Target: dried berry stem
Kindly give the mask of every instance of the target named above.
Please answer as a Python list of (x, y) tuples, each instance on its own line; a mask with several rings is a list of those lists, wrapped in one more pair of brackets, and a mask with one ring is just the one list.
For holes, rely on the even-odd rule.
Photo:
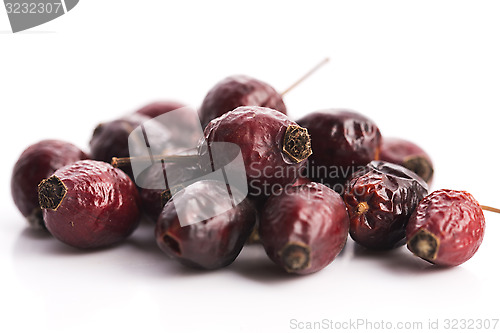
[(283, 96), (293, 89), (308, 78), (310, 76), (323, 66), (328, 62), (329, 62), (329, 58), (328, 57), (324, 59), (305, 74), (291, 85), (281, 93), (281, 96)]
[(500, 213), (500, 209), (488, 206), (482, 205), (481, 206), (479, 206), (483, 209), (482, 210), (488, 211), (496, 213)]
[(182, 162), (191, 161), (199, 159), (199, 155), (154, 155), (152, 156), (148, 156), (126, 157), (120, 158), (114, 157), (112, 158), (111, 165), (119, 168), (132, 165), (130, 163), (161, 163)]
[(286, 271), (291, 272), (295, 272), (303, 270), (307, 268), (311, 265), (310, 250), (309, 246), (305, 244), (299, 243), (294, 243), (290, 242), (285, 245), (280, 254), (282, 261), (284, 267)]

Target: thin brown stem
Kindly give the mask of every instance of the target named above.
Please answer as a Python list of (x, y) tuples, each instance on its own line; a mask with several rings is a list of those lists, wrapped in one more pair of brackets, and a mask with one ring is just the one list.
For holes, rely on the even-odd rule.
[(304, 81), (310, 76), (323, 66), (328, 62), (329, 62), (329, 58), (328, 57), (324, 59), (310, 70), (286, 89), (282, 92), (281, 91), (281, 96), (283, 96), (293, 89), (298, 85)]
[(500, 209), (488, 206), (482, 205), (481, 206), (482, 210), (488, 211), (496, 213), (500, 213)]
[(200, 158), (199, 155), (154, 155), (150, 156), (127, 157), (121, 158), (113, 157), (111, 162), (111, 166), (120, 168), (125, 166), (129, 166), (133, 163), (137, 162), (138, 163), (164, 163), (181, 162), (197, 160)]

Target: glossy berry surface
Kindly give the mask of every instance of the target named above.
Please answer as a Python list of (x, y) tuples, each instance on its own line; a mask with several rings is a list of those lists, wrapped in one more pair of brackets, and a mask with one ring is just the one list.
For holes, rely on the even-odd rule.
[(357, 243), (371, 249), (390, 249), (398, 245), (402, 245), (401, 241), (405, 238), (405, 229), (411, 215), (419, 203), (427, 194), (427, 184), (417, 175), (411, 171), (401, 166), (387, 162), (373, 161), (362, 170), (355, 173), (348, 183), (344, 197), (348, 209), (350, 220), (350, 235)]
[[(99, 124), (95, 129), (90, 142), (91, 157), (96, 160), (111, 163), (113, 157), (130, 157), (129, 146), (129, 135), (138, 127), (151, 118), (140, 114), (132, 114), (109, 122)], [(160, 124), (154, 132), (148, 131), (148, 140), (150, 144), (163, 145), (168, 138), (162, 131), (164, 130)], [(132, 167), (123, 167), (124, 171), (133, 179)]]
[(261, 241), (270, 259), (288, 272), (299, 274), (307, 274), (319, 271), (331, 263), (344, 247), (348, 236), (349, 224), (349, 218), (346, 207), (342, 198), (338, 193), (319, 183), (310, 183), (285, 189), (281, 194), (270, 197), (264, 208), (259, 226), (259, 233)]
[(434, 170), (432, 161), (429, 155), (420, 147), (414, 143), (407, 140), (396, 138), (383, 138), (380, 153), (380, 160), (389, 162), (401, 165), (414, 172), (430, 185), (432, 181)]
[(187, 186), (197, 178), (203, 175), (202, 170), (195, 166), (188, 166), (181, 164), (170, 163), (166, 164), (162, 164), (158, 163), (153, 165), (146, 170), (139, 176), (137, 184), (139, 185), (140, 189), (141, 207), (143, 212), (148, 218), (156, 223), (161, 212), (164, 206), (174, 193)]
[(14, 167), (11, 178), (11, 193), (15, 204), (19, 210), (29, 223), (30, 226), (37, 229), (45, 229), (42, 213), (39, 205), (37, 188), (39, 183), (60, 168), (76, 161), (88, 158), (86, 154), (73, 144), (58, 140), (44, 140), (30, 146), (21, 154)]
[(483, 240), (485, 227), (485, 219), (481, 207), (471, 194), (464, 191), (448, 190), (439, 190), (433, 192), (422, 200), (411, 217), (406, 229), (407, 243), (409, 250), (418, 256), (434, 264), (444, 266), (454, 266), (459, 265), (470, 259), (477, 251)]
[[(247, 198), (235, 205), (227, 207), (228, 191), (225, 183), (208, 180), (203, 180), (195, 183), (176, 193), (173, 198), (165, 206), (159, 217), (155, 230), (157, 244), (166, 254), (187, 266), (205, 269), (214, 269), (227, 266), (235, 260), (249, 236), (254, 226), (256, 219), (255, 209)], [(188, 218), (208, 214), (213, 216), (198, 222), (182, 226), (181, 218)], [(238, 195), (233, 191), (233, 197)]]
[(128, 176), (122, 171), (105, 162), (88, 160), (83, 160), (59, 169), (51, 176), (40, 183), (38, 190), (40, 205), (43, 209), (43, 215), (48, 230), (57, 239), (71, 246), (82, 249), (103, 247), (111, 245), (123, 240), (133, 232), (138, 224), (140, 215), (137, 189)]
[(360, 167), (378, 158), (381, 141), (381, 134), (376, 124), (368, 118), (354, 111), (339, 109), (330, 109), (311, 113), (296, 121), (299, 125), (308, 129), (311, 139), (313, 154), (309, 159), (307, 177), (314, 181), (324, 183), (341, 193), (346, 180)]
[(287, 110), (281, 96), (273, 87), (266, 83), (251, 77), (243, 75), (238, 75), (225, 78), (214, 86), (206, 95), (199, 110), (199, 114), (201, 122), (204, 127), (212, 120), (223, 115), (225, 113), (241, 106), (258, 106), (271, 108), (286, 114)]
[[(290, 120), (284, 114), (272, 109), (252, 106), (238, 108), (223, 115), (210, 123), (205, 130), (205, 141), (202, 146), (210, 146), (217, 142), (228, 142), (238, 145), (241, 151), (249, 187), (249, 193), (253, 196), (268, 196), (287, 185), (294, 183), (298, 177), (308, 157), (311, 153), (309, 136), (306, 130), (300, 127), (294, 122)], [(224, 165), (215, 165), (215, 169)]]
[(155, 118), (166, 113), (185, 107), (187, 106), (182, 103), (175, 101), (160, 101), (158, 102), (154, 102), (146, 105), (135, 112), (137, 113), (146, 116), (150, 118)]

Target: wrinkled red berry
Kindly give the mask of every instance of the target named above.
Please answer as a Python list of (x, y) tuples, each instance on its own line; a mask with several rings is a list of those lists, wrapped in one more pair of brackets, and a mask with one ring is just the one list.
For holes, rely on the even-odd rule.
[(288, 272), (300, 274), (307, 274), (319, 271), (331, 263), (344, 247), (347, 239), (349, 227), (349, 219), (345, 204), (340, 195), (324, 185), (317, 183), (310, 183), (305, 185), (285, 189), (278, 195), (270, 197), (265, 206), (259, 226), (259, 233), (261, 241), (269, 257), (277, 264)]
[(143, 213), (149, 218), (156, 223), (161, 212), (164, 206), (174, 193), (187, 186), (192, 182), (203, 175), (202, 170), (195, 166), (189, 166), (174, 163), (162, 164), (158, 163), (151, 166), (140, 175), (137, 180), (140, 190), (141, 206)]
[[(256, 212), (248, 198), (231, 207), (227, 200), (228, 196), (226, 183), (209, 180), (203, 180), (190, 185), (174, 194), (173, 198), (166, 204), (158, 220), (155, 231), (157, 243), (165, 253), (185, 265), (198, 268), (209, 269), (217, 269), (228, 265), (233, 262), (240, 252), (251, 232), (256, 220)], [(181, 218), (188, 220), (193, 217), (204, 216), (208, 213), (214, 213), (207, 218), (199, 222), (182, 226)], [(243, 200), (242, 195), (232, 191), (232, 198), (238, 197)]]
[(30, 146), (21, 154), (14, 167), (11, 179), (11, 193), (15, 204), (19, 210), (28, 221), (31, 227), (39, 229), (45, 229), (41, 210), (39, 205), (37, 189), (39, 182), (48, 177), (58, 169), (76, 161), (88, 158), (86, 154), (73, 144), (57, 140), (44, 140)]
[(395, 138), (383, 138), (380, 153), (380, 160), (389, 162), (401, 165), (414, 172), (430, 185), (432, 181), (434, 170), (432, 161), (427, 153), (420, 147), (414, 143), (406, 140)]
[[(235, 109), (212, 121), (205, 129), (206, 142), (202, 142), (202, 147), (210, 146), (217, 142), (226, 142), (233, 143), (239, 146), (245, 166), (249, 189), (249, 193), (253, 196), (268, 196), (286, 186), (294, 183), (304, 165), (307, 158), (311, 153), (310, 139), (306, 129), (302, 128), (278, 111), (263, 107), (248, 106)], [(219, 165), (215, 165), (215, 169), (223, 167), (223, 163)]]
[(136, 111), (136, 113), (144, 115), (150, 118), (155, 118), (166, 113), (170, 112), (174, 110), (180, 109), (187, 106), (185, 104), (175, 101), (161, 101), (159, 102), (155, 102), (148, 104)]
[(140, 215), (137, 189), (128, 176), (122, 171), (104, 162), (88, 160), (83, 160), (59, 169), (50, 177), (42, 181), (38, 187), (39, 201), (47, 228), (54, 237), (71, 246), (84, 249), (108, 246), (123, 240), (133, 232), (138, 224)]
[(345, 183), (352, 173), (373, 160), (378, 159), (381, 140), (381, 135), (379, 129), (373, 121), (362, 115), (353, 111), (338, 109), (331, 109), (311, 113), (298, 120), (299, 125), (308, 129), (311, 139), (313, 154), (309, 159), (307, 172), (306, 176), (314, 181), (324, 183), (340, 193), (343, 192)]
[(405, 236), (405, 229), (411, 214), (428, 191), (427, 184), (417, 175), (411, 171), (401, 166), (387, 162), (373, 161), (362, 170), (355, 173), (347, 184), (344, 199), (347, 206), (350, 218), (350, 235), (357, 243), (371, 249), (390, 249), (401, 244)]
[(214, 86), (208, 93), (204, 99), (199, 111), (199, 116), (204, 127), (212, 120), (223, 115), (225, 113), (241, 106), (259, 106), (271, 108), (286, 114), (287, 110), (280, 94), (272, 87), (268, 84), (259, 80), (243, 75), (238, 75), (225, 78)]
[(419, 257), (437, 265), (448, 266), (460, 265), (471, 258), (475, 254), (482, 242), (485, 228), (485, 219), (481, 207), (471, 194), (464, 191), (448, 190), (439, 190), (433, 192), (422, 200), (411, 217), (406, 229), (407, 245), (409, 250)]
[[(93, 135), (90, 141), (91, 157), (96, 160), (111, 163), (113, 157), (130, 157), (129, 146), (129, 135), (138, 127), (151, 118), (140, 114), (130, 114), (119, 119), (100, 124), (95, 129)], [(158, 123), (155, 127), (151, 126), (147, 128), (150, 130), (147, 134), (148, 136), (148, 143), (152, 145), (159, 145), (167, 147), (168, 135), (164, 133), (165, 129)], [(122, 169), (133, 179), (133, 175), (132, 168), (129, 166)], [(151, 130), (153, 127), (154, 131)]]

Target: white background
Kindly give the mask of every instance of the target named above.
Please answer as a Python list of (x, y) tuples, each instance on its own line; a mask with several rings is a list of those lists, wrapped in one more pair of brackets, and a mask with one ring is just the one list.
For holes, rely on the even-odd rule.
[(280, 274), (258, 246), (245, 249), (232, 266), (216, 272), (200, 272), (186, 269), (165, 257), (155, 246), (151, 226), (142, 226), (128, 241), (117, 247), (88, 253), (75, 250), (28, 229), (9, 196), (12, 165), (25, 147), (44, 138), (66, 139), (86, 149), (94, 126), (101, 121), (113, 119), (157, 99), (175, 98), (197, 107), (210, 87), (225, 76), (241, 73), (257, 77), (282, 90), (327, 55), (332, 62), (284, 98), (293, 119), (320, 108), (345, 107), (360, 111), (376, 121), (384, 136), (398, 136), (417, 142), (433, 157), (436, 169), (434, 187), (468, 190), (483, 204), (500, 206), (498, 170), (498, 113), (500, 109), (500, 1), (254, 1), (246, 3), (233, 1), (82, 1), (65, 16), (22, 33), (12, 35), (5, 10), (0, 6), (0, 107), (2, 118), (0, 261), (0, 332), (33, 331), (41, 332), (147, 331), (164, 332), (292, 332), (290, 320), (306, 321), (367, 319), (376, 322), (421, 321), (426, 329), (429, 320), (439, 319), (441, 329), (445, 319), (476, 319), (499, 318), (500, 274), (498, 267), (500, 216), (486, 212), (487, 227), (484, 242), (476, 256), (462, 266), (450, 269), (436, 269), (412, 256), (404, 247), (390, 253), (371, 253), (349, 242), (343, 253), (327, 268), (312, 276), (296, 277)]

